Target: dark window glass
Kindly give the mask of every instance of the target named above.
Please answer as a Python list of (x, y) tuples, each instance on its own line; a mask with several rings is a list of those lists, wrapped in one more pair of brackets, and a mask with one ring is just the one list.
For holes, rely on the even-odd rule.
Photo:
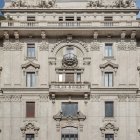
[(35, 16), (27, 16), (27, 21), (35, 21)]
[(105, 140), (114, 140), (114, 134), (105, 134)]
[(65, 18), (65, 21), (74, 21), (74, 16), (69, 16)]
[(26, 140), (34, 140), (34, 134), (26, 134)]
[(114, 115), (114, 103), (112, 101), (108, 101), (106, 102), (105, 103), (105, 117), (113, 117)]
[(63, 17), (59, 17), (59, 21), (63, 21)]
[(105, 18), (104, 16), (104, 21), (113, 21), (113, 17), (107, 16)]
[(81, 17), (77, 17), (77, 21), (81, 21)]
[(65, 102), (67, 103), (62, 103), (62, 112), (64, 116), (76, 116), (78, 111), (78, 103), (71, 103)]
[(35, 102), (26, 102), (26, 117), (28, 117), (31, 118), (29, 117), (34, 118), (35, 116)]
[(65, 82), (74, 82), (74, 73), (66, 73), (65, 76)]

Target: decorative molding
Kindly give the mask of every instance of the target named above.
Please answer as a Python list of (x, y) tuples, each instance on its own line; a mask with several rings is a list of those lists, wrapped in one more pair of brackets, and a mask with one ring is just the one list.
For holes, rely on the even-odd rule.
[(103, 138), (105, 134), (108, 133), (112, 133), (116, 136), (117, 136), (119, 128), (117, 127), (112, 123), (109, 123), (105, 124), (105, 126), (100, 128), (101, 134), (102, 132), (102, 136)]
[(127, 102), (128, 96), (129, 95), (120, 95), (118, 96), (119, 102)]
[(91, 43), (91, 45), (90, 50), (93, 51), (100, 51), (100, 43), (95, 40)]
[(35, 69), (39, 69), (40, 67), (40, 65), (35, 63), (31, 61), (29, 61), (29, 62), (21, 65), (22, 69), (26, 69), (31, 66), (35, 68)]
[(92, 8), (99, 8), (103, 7), (110, 8), (135, 8), (136, 7), (136, 3), (135, 0), (90, 0), (89, 2), (88, 0), (87, 7)]
[(135, 51), (137, 46), (137, 45), (136, 41), (131, 40), (133, 41), (129, 42), (122, 41), (118, 43), (117, 42), (117, 47), (119, 51), (133, 51), (131, 50)]
[(14, 34), (16, 40), (19, 40), (19, 35), (18, 31), (15, 31)]
[(136, 95), (129, 95), (128, 97), (128, 101), (131, 102), (136, 102)]
[(99, 102), (100, 100), (100, 96), (98, 95), (91, 95), (90, 97), (92, 102)]
[(20, 128), (21, 132), (22, 132), (22, 136), (25, 137), (26, 134), (31, 133), (35, 134), (36, 138), (38, 136), (38, 132), (40, 128), (34, 125), (34, 123), (30, 123), (32, 122), (25, 124), (25, 126)]
[(12, 43), (8, 41), (9, 42), (5, 41), (3, 45), (4, 47), (3, 46), (3, 51), (22, 51), (23, 46), (22, 46), (20, 42), (18, 42)]
[(55, 115), (53, 116), (54, 120), (58, 121), (67, 120), (73, 120), (84, 121), (86, 118), (86, 116), (80, 111), (79, 110), (75, 116), (63, 116), (63, 113), (61, 111), (59, 112)]
[(90, 57), (86, 57), (84, 58), (83, 59), (83, 65), (90, 65), (91, 63), (91, 58)]
[(42, 51), (49, 51), (49, 44), (47, 42), (43, 41), (42, 42), (40, 46), (39, 45), (39, 50)]
[(20, 102), (22, 97), (21, 95), (12, 95), (11, 97), (11, 101), (14, 102)]
[(7, 30), (6, 32), (5, 30), (4, 35), (5, 40), (9, 41), (9, 34)]
[(118, 69), (118, 64), (115, 64), (110, 61), (108, 61), (105, 63), (100, 65), (100, 69), (104, 69), (108, 67), (108, 66), (114, 69)]
[(48, 102), (49, 98), (49, 96), (47, 95), (40, 95), (40, 102)]
[(54, 52), (55, 51), (56, 53), (59, 48), (58, 46), (62, 47), (65, 46), (75, 46), (82, 50), (83, 54), (85, 52), (89, 52), (88, 46), (87, 46), (85, 42), (77, 40), (71, 39), (73, 40), (69, 39), (64, 39), (66, 40), (62, 40), (58, 42), (57, 42), (51, 50), (51, 52)]
[(49, 65), (56, 65), (56, 58), (54, 57), (50, 57), (49, 60)]

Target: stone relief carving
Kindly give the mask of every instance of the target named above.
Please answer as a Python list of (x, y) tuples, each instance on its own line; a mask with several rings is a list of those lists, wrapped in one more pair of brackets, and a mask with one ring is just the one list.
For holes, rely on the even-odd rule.
[(39, 47), (39, 50), (42, 51), (49, 51), (49, 44), (46, 42), (42, 42)]
[(100, 100), (100, 96), (98, 95), (91, 95), (90, 97), (92, 102), (99, 102)]
[(22, 69), (26, 69), (31, 66), (35, 68), (35, 69), (39, 69), (40, 67), (40, 65), (35, 63), (31, 61), (29, 61), (29, 62), (21, 65)]
[(40, 95), (40, 102), (48, 102), (49, 98), (49, 95)]
[(5, 41), (3, 45), (3, 51), (22, 51), (23, 46), (22, 45), (20, 42), (11, 43), (8, 41), (9, 42)]
[(108, 61), (105, 63), (100, 65), (100, 69), (104, 69), (108, 67), (109, 66), (113, 68), (114, 69), (118, 69), (119, 65), (118, 67), (118, 64), (115, 64), (110, 61)]
[(32, 7), (47, 8), (51, 8), (55, 6), (56, 1), (54, 0), (31, 0), (33, 1), (27, 0), (16, 0), (11, 2), (11, 6), (9, 6), (14, 8), (23, 7)]
[(98, 8), (96, 7), (113, 7), (120, 8), (118, 7), (122, 8), (126, 8), (130, 7), (128, 8), (136, 7), (136, 3), (135, 0), (91, 0), (87, 3), (87, 7), (92, 7), (90, 8), (94, 7)]
[(20, 102), (22, 97), (21, 95), (7, 95), (2, 97), (4, 98), (2, 100), (5, 102)]
[[(65, 39), (67, 40), (62, 40), (57, 42), (51, 50), (51, 52), (55, 52), (54, 51), (59, 45), (62, 46), (79, 46), (79, 45), (83, 47), (84, 51), (89, 52), (88, 46), (87, 46), (85, 42), (77, 40), (72, 40), (74, 39), (70, 40), (72, 39)], [(82, 48), (81, 47), (81, 49), (82, 49)]]
[(119, 95), (118, 98), (119, 102), (126, 102), (127, 101), (127, 97), (129, 96), (125, 95)]
[(93, 41), (91, 44), (90, 50), (93, 51), (100, 51), (100, 43), (96, 41)]
[(133, 51), (131, 50), (135, 51), (136, 49), (137, 44), (136, 41), (126, 42), (124, 41), (120, 41), (122, 42), (117, 43), (118, 50), (121, 51)]
[(136, 102), (136, 95), (120, 95), (118, 96), (119, 102)]
[(116, 137), (119, 129), (120, 128), (116, 127), (113, 123), (108, 123), (106, 124), (105, 125), (105, 126), (100, 128), (102, 135), (104, 138), (104, 134), (109, 133), (114, 133), (114, 134)]
[(55, 115), (54, 114), (54, 118), (53, 116), (54, 120), (56, 120), (56, 127), (57, 131), (60, 131), (60, 128), (72, 126), (73, 127), (79, 127), (81, 132), (82, 130), (83, 132), (83, 126), (82, 122), (86, 119), (86, 116), (82, 113), (79, 111), (78, 111), (76, 116), (69, 116), (67, 117), (63, 116), (63, 113), (61, 111), (59, 112)]
[(36, 138), (38, 136), (38, 132), (40, 128), (34, 125), (36, 124), (33, 123), (29, 123), (25, 124), (25, 126), (20, 128), (20, 129), (22, 133), (23, 137), (25, 137), (26, 133), (31, 133), (35, 134)]

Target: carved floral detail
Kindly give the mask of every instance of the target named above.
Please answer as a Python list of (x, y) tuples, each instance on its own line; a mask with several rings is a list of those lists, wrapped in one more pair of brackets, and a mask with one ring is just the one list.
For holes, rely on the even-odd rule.
[(89, 50), (94, 51), (99, 51), (100, 49), (100, 43), (96, 41), (93, 41), (93, 43), (91, 43), (91, 49)]
[(39, 50), (42, 51), (48, 51), (49, 49), (48, 43), (43, 41), (39, 47)]
[(20, 128), (20, 129), (22, 133), (23, 137), (28, 133), (32, 133), (35, 134), (36, 138), (38, 136), (38, 132), (40, 128), (34, 125), (34, 123), (29, 123), (25, 124), (25, 126)]
[(4, 42), (4, 43), (3, 47), (4, 45), (3, 50), (6, 51), (21, 51), (23, 47), (20, 42), (10, 43), (9, 41), (7, 42), (8, 41)]
[(21, 65), (22, 69), (26, 69), (31, 66), (35, 68), (35, 69), (39, 69), (40, 67), (40, 65), (35, 63), (31, 61), (29, 61), (29, 62)]
[(102, 135), (104, 138), (104, 134), (108, 133), (112, 133), (112, 131), (115, 135), (116, 137), (119, 129), (120, 128), (116, 127), (113, 123), (108, 123), (106, 124), (105, 125), (105, 126), (100, 128)]
[(126, 51), (136, 50), (137, 43), (134, 41), (128, 42), (122, 41), (117, 44), (118, 50), (123, 51), (123, 50)]

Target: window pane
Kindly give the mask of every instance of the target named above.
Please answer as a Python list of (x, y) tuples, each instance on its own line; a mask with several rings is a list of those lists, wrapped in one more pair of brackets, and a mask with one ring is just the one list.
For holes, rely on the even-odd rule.
[(104, 79), (104, 83), (105, 87), (112, 87), (113, 85), (113, 72), (105, 72)]
[(27, 57), (35, 57), (35, 44), (33, 43), (28, 43), (27, 46)]
[(78, 103), (62, 103), (62, 111), (64, 116), (75, 116), (77, 114), (78, 110)]
[(26, 77), (26, 86), (29, 87), (34, 87), (36, 85), (36, 81), (35, 72), (27, 72)]
[(77, 73), (77, 82), (81, 82), (81, 73)]
[(65, 76), (65, 82), (74, 82), (74, 73), (66, 73)]
[(26, 117), (35, 117), (35, 102), (26, 102)]
[(105, 44), (105, 55), (106, 57), (110, 57), (113, 56), (112, 48), (112, 44)]
[(105, 134), (105, 140), (114, 140), (114, 134)]
[(59, 78), (58, 76), (59, 80), (58, 78), (59, 82), (63, 82), (63, 74), (59, 74)]
[(34, 140), (34, 134), (26, 134), (26, 140)]
[(105, 102), (105, 117), (113, 117), (113, 106), (114, 108), (113, 102)]

